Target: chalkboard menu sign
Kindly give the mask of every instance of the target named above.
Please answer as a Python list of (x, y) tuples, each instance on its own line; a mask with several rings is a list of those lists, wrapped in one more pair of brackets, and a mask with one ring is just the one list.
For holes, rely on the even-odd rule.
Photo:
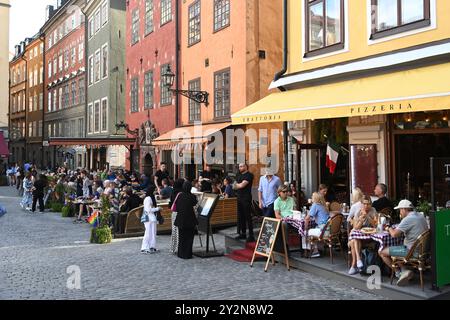
[(252, 267), (256, 255), (264, 256), (268, 258), (265, 269), (266, 272), (270, 260), (271, 258), (274, 265), (273, 253), (276, 252), (284, 256), (288, 270), (289, 270), (289, 263), (287, 255), (286, 240), (284, 230), (282, 227), (282, 221), (279, 219), (268, 218), (264, 218), (259, 235), (255, 248), (251, 264)]

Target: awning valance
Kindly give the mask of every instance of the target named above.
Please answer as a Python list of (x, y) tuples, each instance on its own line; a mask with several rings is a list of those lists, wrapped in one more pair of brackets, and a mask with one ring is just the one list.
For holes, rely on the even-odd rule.
[(450, 109), (450, 63), (441, 64), (351, 80), (314, 86), (272, 94), (232, 115), (232, 125), (257, 123), (321, 119), (401, 113)]
[(213, 124), (197, 125), (177, 128), (169, 132), (162, 135), (158, 139), (153, 140), (152, 145), (161, 149), (166, 149), (168, 146), (170, 150), (176, 145), (180, 144), (191, 147), (192, 149), (192, 145), (199, 144), (203, 144), (208, 142), (208, 137), (226, 128), (232, 124), (230, 123), (216, 123), (218, 124)]

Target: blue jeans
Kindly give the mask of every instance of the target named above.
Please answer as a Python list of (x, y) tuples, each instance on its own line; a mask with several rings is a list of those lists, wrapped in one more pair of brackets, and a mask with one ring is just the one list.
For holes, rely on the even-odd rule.
[(266, 217), (271, 218), (275, 218), (274, 205), (273, 203), (268, 206), (269, 207), (264, 207), (262, 208), (263, 216)]

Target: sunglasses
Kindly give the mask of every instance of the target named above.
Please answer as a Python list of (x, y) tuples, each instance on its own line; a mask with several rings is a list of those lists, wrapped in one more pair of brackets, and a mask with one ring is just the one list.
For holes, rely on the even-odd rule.
[(287, 193), (287, 191), (280, 191), (280, 193)]

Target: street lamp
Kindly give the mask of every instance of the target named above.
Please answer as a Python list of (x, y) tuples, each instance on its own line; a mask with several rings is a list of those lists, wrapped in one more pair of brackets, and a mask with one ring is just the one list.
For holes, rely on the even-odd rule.
[(168, 65), (165, 73), (161, 75), (161, 81), (163, 86), (168, 88), (174, 94), (180, 94), (198, 103), (204, 103), (207, 107), (209, 104), (208, 97), (209, 99), (209, 93), (205, 91), (184, 90), (172, 89), (176, 75), (171, 71), (170, 65)]

